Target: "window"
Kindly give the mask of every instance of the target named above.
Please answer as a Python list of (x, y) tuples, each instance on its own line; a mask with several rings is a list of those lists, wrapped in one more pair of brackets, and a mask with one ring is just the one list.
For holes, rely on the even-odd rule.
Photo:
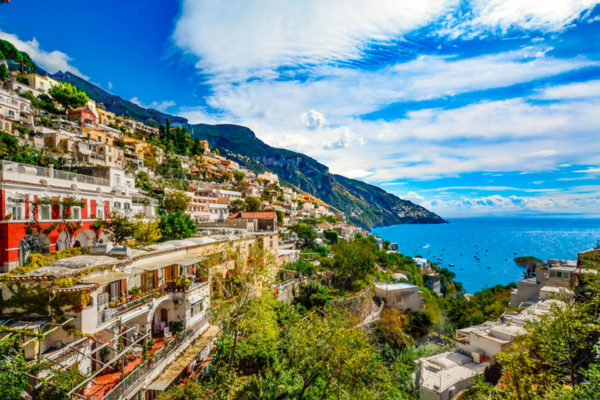
[(40, 205), (39, 212), (40, 216), (39, 214), (41, 220), (51, 220), (50, 205)]
[(124, 209), (128, 210), (131, 209), (131, 204), (129, 203), (124, 203)]
[(109, 293), (107, 292), (105, 292), (98, 295), (98, 306), (102, 306), (108, 304), (110, 300), (109, 299)]
[(101, 136), (98, 135), (97, 138), (98, 142), (101, 142), (102, 140)]
[(109, 139), (107, 138), (105, 138), (105, 143), (108, 143), (109, 141)]
[(12, 218), (14, 220), (19, 220), (23, 219), (22, 210), (21, 206), (19, 205), (14, 205), (10, 207), (12, 215), (13, 215)]
[(91, 133), (88, 132), (87, 135), (88, 138), (91, 138)]
[(81, 211), (80, 207), (72, 207), (72, 218), (76, 220), (79, 220), (81, 215)]
[(100, 206), (98, 206), (96, 212), (96, 218), (103, 219), (104, 217), (104, 211), (102, 207)]
[(9, 131), (10, 130), (10, 126), (8, 122), (5, 122), (5, 130)]

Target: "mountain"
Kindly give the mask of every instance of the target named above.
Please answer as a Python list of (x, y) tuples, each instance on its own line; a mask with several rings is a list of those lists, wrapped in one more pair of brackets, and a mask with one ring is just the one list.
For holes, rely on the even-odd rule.
[(89, 97), (97, 103), (103, 103), (108, 110), (118, 115), (128, 116), (141, 121), (146, 122), (153, 121), (160, 124), (164, 124), (169, 117), (172, 124), (187, 124), (187, 119), (182, 117), (174, 116), (152, 109), (147, 109), (108, 92), (72, 73), (60, 71), (50, 76), (54, 79), (72, 84), (80, 90), (85, 91)]
[(221, 125), (196, 124), (189, 126), (193, 136), (209, 140), (211, 146), (216, 147), (229, 158), (252, 167), (257, 164), (277, 174), (282, 179), (319, 198), (347, 214), (349, 221), (363, 227), (368, 228), (410, 223), (445, 223), (442, 218), (420, 206), (391, 194), (378, 187), (356, 180), (330, 173), (328, 167), (303, 154), (269, 146), (256, 137), (253, 131), (243, 126), (225, 124)]
[(213, 148), (219, 148), (224, 155), (254, 170), (261, 171), (270, 170), (286, 181), (319, 198), (346, 214), (349, 221), (362, 227), (369, 228), (399, 224), (442, 223), (447, 222), (437, 215), (420, 206), (391, 194), (378, 187), (360, 181), (329, 173), (328, 167), (303, 154), (283, 149), (271, 147), (263, 142), (249, 129), (243, 126), (226, 124), (222, 125), (188, 124), (187, 119), (144, 108), (105, 91), (93, 84), (69, 72), (59, 72), (50, 76), (60, 81), (68, 82), (87, 93), (89, 97), (98, 103), (103, 103), (108, 110), (119, 115), (125, 115), (144, 122), (157, 122), (163, 125), (169, 117), (173, 124), (180, 124), (188, 127), (193, 136), (209, 140)]

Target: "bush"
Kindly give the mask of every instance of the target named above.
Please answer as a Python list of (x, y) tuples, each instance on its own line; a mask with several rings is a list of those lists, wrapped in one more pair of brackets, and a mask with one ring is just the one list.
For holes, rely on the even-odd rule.
[(162, 234), (162, 238), (165, 240), (184, 239), (192, 236), (197, 232), (197, 228), (195, 223), (190, 216), (181, 211), (180, 211), (167, 215), (163, 215), (160, 220), (159, 226)]

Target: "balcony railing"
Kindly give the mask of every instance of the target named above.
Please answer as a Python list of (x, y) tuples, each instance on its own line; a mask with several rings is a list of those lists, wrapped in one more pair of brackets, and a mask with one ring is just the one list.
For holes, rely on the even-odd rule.
[(105, 186), (109, 186), (109, 180), (105, 178), (96, 177), (65, 171), (31, 165), (8, 161), (2, 161), (2, 170), (4, 171), (17, 173), (21, 175), (32, 175), (40, 177), (45, 177), (62, 180)]
[(153, 293), (150, 293), (130, 300), (118, 306), (114, 307), (110, 307), (106, 308), (98, 313), (98, 325), (105, 323), (131, 310), (145, 305), (152, 301), (153, 297)]
[(201, 321), (192, 329), (185, 330), (178, 335), (164, 347), (159, 350), (142, 363), (104, 396), (102, 400), (119, 400), (123, 398), (133, 389), (152, 371), (158, 368), (163, 361), (181, 347), (185, 340), (196, 332), (198, 327), (204, 326), (209, 320), (211, 316), (211, 312), (207, 312)]

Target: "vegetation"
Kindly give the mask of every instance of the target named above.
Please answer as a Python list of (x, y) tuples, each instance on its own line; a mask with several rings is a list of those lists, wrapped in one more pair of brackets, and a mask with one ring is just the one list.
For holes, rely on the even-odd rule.
[(159, 225), (163, 240), (185, 239), (192, 236), (196, 233), (197, 227), (194, 221), (190, 216), (182, 211), (177, 211), (173, 213), (161, 216)]
[(77, 89), (76, 87), (68, 83), (60, 82), (59, 84), (51, 88), (49, 92), (52, 98), (62, 105), (65, 109), (70, 108), (74, 108), (83, 107), (87, 105), (89, 99), (86, 93)]
[(163, 202), (163, 206), (165, 211), (169, 214), (179, 211), (186, 212), (191, 201), (191, 197), (184, 192), (180, 190), (170, 190), (165, 193)]
[(128, 239), (132, 237), (134, 233), (134, 222), (128, 217), (122, 216), (115, 212), (112, 212), (111, 216), (109, 221), (104, 221), (103, 223), (105, 227), (105, 232), (107, 232), (109, 239), (113, 242), (117, 244), (122, 244)]
[(154, 243), (161, 239), (162, 235), (159, 224), (159, 220), (154, 220), (144, 221), (140, 219), (135, 222), (133, 230), (133, 237), (137, 243), (142, 244), (147, 244)]

